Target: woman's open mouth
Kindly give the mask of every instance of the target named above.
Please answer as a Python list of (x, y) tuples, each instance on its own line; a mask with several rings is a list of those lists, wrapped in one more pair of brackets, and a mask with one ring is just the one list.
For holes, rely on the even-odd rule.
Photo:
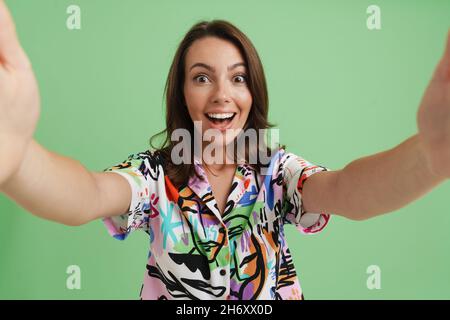
[(236, 114), (237, 113), (231, 112), (233, 113), (205, 113), (205, 115), (208, 119), (210, 121), (211, 125), (213, 128), (222, 129), (227, 129), (227, 126), (231, 123), (234, 118)]

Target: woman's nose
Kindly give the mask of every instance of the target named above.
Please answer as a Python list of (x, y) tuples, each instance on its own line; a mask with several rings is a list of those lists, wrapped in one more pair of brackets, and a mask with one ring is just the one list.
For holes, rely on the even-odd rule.
[(222, 104), (223, 103), (229, 103), (230, 101), (230, 91), (229, 84), (225, 81), (221, 81), (216, 84), (213, 94), (213, 102), (216, 103)]

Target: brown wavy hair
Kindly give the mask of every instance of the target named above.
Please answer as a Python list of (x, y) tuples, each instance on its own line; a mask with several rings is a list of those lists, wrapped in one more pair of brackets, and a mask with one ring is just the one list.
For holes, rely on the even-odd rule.
[[(184, 37), (178, 47), (169, 71), (165, 87), (166, 111), (166, 128), (150, 138), (150, 145), (155, 149), (154, 154), (162, 158), (164, 165), (164, 171), (174, 186), (179, 187), (187, 184), (189, 177), (195, 174), (200, 178), (193, 165), (194, 125), (187, 108), (184, 97), (183, 86), (185, 79), (185, 58), (188, 50), (194, 41), (210, 36), (219, 38), (230, 42), (238, 48), (247, 67), (247, 84), (253, 101), (247, 121), (243, 129), (254, 128), (257, 133), (259, 129), (268, 129), (276, 126), (268, 122), (268, 94), (265, 76), (261, 61), (255, 48), (247, 36), (231, 23), (224, 20), (213, 20), (211, 21), (201, 21), (193, 25)], [(192, 138), (191, 144), (192, 148), (191, 152), (192, 158), (190, 164), (174, 165), (171, 160), (171, 153), (173, 148), (178, 142), (171, 141), (172, 131), (182, 128), (188, 130)], [(262, 144), (267, 151), (267, 155), (272, 156), (274, 150), (268, 148), (264, 141), (257, 141), (258, 143), (245, 146), (245, 159), (248, 164), (250, 154), (257, 151), (255, 147)], [(161, 146), (155, 147), (152, 142), (156, 137), (165, 134), (165, 138)], [(257, 156), (257, 164), (249, 164), (258, 172), (269, 164), (261, 163)], [(238, 137), (234, 141), (235, 150)]]

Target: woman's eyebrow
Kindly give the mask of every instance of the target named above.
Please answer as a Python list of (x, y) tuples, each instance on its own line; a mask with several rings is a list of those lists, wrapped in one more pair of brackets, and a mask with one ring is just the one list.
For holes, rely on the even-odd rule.
[[(215, 68), (204, 63), (199, 62), (194, 64), (190, 67), (189, 71), (193, 69), (195, 67), (203, 67), (211, 71), (211, 72), (215, 72)], [(239, 62), (229, 66), (228, 69), (229, 71), (239, 66), (246, 66), (245, 63), (241, 62)]]

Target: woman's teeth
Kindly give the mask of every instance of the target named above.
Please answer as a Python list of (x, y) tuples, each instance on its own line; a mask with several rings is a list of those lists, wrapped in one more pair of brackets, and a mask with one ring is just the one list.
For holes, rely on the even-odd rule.
[(211, 118), (218, 119), (227, 119), (232, 117), (233, 115), (234, 117), (234, 113), (210, 113), (206, 114)]
[(236, 113), (207, 113), (207, 117), (213, 122), (216, 123), (223, 123), (221, 122), (231, 121), (234, 117)]

